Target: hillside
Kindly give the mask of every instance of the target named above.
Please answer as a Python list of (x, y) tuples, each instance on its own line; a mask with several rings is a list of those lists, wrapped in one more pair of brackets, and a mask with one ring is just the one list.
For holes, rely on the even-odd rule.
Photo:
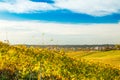
[(56, 49), (55, 48), (50, 50), (51, 49), (45, 48), (29, 47), (29, 48), (23, 45), (15, 46), (8, 45), (1, 42), (0, 45), (0, 80), (32, 80), (30, 79), (35, 80), (119, 80), (120, 78), (120, 70), (116, 68), (114, 68), (109, 65), (100, 64), (92, 62), (88, 62), (88, 61), (83, 59), (73, 58), (70, 57), (65, 54), (64, 50), (59, 50), (59, 51)]

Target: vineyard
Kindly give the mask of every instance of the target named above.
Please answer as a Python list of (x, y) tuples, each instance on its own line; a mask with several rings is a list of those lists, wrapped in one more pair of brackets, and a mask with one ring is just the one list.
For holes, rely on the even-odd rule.
[(120, 70), (116, 68), (111, 66), (108, 64), (96, 63), (80, 58), (75, 58), (67, 56), (64, 50), (63, 49), (59, 50), (55, 48), (51, 49), (47, 48), (31, 47), (27, 47), (22, 45), (14, 46), (10, 45), (0, 42), (0, 80), (120, 80)]

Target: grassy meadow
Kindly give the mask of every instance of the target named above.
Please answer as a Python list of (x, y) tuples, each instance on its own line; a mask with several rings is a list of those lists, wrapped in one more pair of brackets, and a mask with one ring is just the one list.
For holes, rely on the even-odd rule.
[(114, 66), (120, 68), (120, 50), (112, 50), (110, 51), (73, 51), (67, 52), (67, 55), (71, 57), (78, 58), (80, 58), (94, 62), (100, 62), (106, 64), (111, 64), (109, 65)]

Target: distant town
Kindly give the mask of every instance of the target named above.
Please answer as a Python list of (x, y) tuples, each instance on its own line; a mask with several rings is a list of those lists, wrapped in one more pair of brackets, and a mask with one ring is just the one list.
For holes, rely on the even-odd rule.
[(55, 48), (59, 50), (59, 49), (64, 48), (66, 50), (75, 50), (73, 51), (82, 50), (94, 50), (103, 51), (116, 50), (120, 50), (120, 45), (119, 44), (113, 45), (115, 44), (105, 44), (101, 45), (25, 45), (29, 47), (31, 46), (38, 47), (46, 48), (44, 47), (46, 47), (50, 49), (51, 49)]

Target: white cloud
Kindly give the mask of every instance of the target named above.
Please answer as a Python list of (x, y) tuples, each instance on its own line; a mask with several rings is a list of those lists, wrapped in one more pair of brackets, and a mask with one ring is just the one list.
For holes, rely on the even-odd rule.
[(4, 0), (4, 2), (0, 2), (0, 10), (5, 11), (7, 11), (17, 13), (30, 13), (38, 11), (54, 10), (61, 9), (65, 9), (69, 10), (73, 12), (86, 14), (96, 16), (103, 16), (108, 15), (114, 13), (120, 13), (120, 1), (118, 0), (53, 0), (56, 2), (52, 4), (51, 4), (43, 2), (33, 2), (29, 0)]
[(120, 13), (120, 1), (118, 0), (54, 0), (57, 2), (54, 4), (60, 8), (65, 9), (67, 9), (77, 13), (90, 14), (88, 15), (99, 16), (108, 15), (114, 13)]
[[(84, 24), (68, 24), (52, 23), (48, 23), (37, 21), (14, 21), (0, 20), (0, 39), (2, 40), (6, 39), (5, 38), (6, 31), (8, 33), (8, 37), (12, 43), (24, 43), (26, 41), (30, 43), (32, 42), (33, 44), (37, 43), (36, 38), (38, 41), (39, 44), (39, 41), (43, 42), (41, 41), (43, 40), (39, 40), (41, 38), (41, 34), (44, 33), (47, 39), (46, 41), (49, 41), (50, 39), (50, 38), (54, 37), (55, 40), (61, 41), (61, 44), (68, 44), (66, 43), (73, 44), (80, 44), (84, 43), (88, 44), (96, 42), (101, 43), (108, 42), (108, 43), (112, 42), (116, 43), (120, 42), (120, 31), (119, 33), (120, 28), (120, 24), (88, 24), (90, 25)], [(35, 38), (31, 38), (34, 36), (35, 36)]]
[(118, 34), (119, 36), (120, 24), (70, 24), (54, 23), (48, 23), (37, 21), (12, 21), (4, 20), (0, 20), (0, 26), (1, 24), (0, 29), (2, 31), (6, 31), (15, 32), (16, 30), (22, 32), (20, 31), (25, 32), (30, 32), (30, 34), (33, 30), (33, 32), (37, 32), (51, 34), (66, 35), (83, 35), (87, 34), (92, 35), (111, 35), (111, 36), (115, 34), (117, 35)]
[(29, 1), (31, 0), (11, 0), (13, 1), (3, 0), (6, 2), (0, 2), (0, 10), (3, 11), (8, 11), (14, 13), (28, 13), (40, 11), (53, 10), (57, 9), (55, 8), (51, 5), (46, 3), (40, 2), (40, 3)]

